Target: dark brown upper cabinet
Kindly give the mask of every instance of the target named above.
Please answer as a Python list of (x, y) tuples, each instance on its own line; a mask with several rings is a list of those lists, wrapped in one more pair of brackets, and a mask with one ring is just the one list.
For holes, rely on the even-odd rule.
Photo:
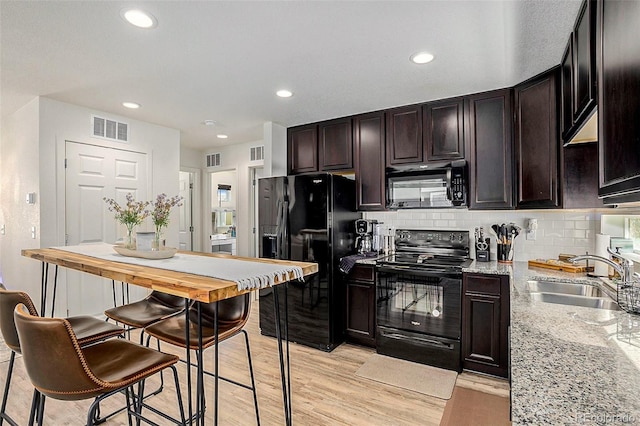
[(573, 106), (574, 90), (573, 81), (574, 77), (573, 66), (573, 37), (570, 37), (564, 52), (560, 66), (561, 68), (561, 100), (560, 98), (561, 103), (560, 107), (561, 111), (561, 130), (563, 141), (570, 141), (570, 135), (573, 131)]
[(512, 112), (512, 89), (505, 89), (472, 95), (467, 98), (467, 148), (469, 163), (470, 209), (509, 209), (514, 207), (513, 187)]
[(294, 174), (318, 171), (318, 135), (317, 130), (318, 128), (316, 124), (288, 128), (288, 164), (289, 174)]
[(598, 4), (598, 31), (601, 37), (598, 54), (598, 80), (599, 102), (598, 111), (599, 171), (599, 195), (609, 197), (606, 202), (615, 202), (640, 201), (640, 119), (640, 39), (637, 32), (640, 27), (640, 1), (614, 1), (600, 0)]
[(429, 103), (423, 106), (423, 112), (424, 128), (423, 140), (426, 162), (432, 161), (464, 159), (464, 126), (463, 97), (458, 97)]
[(353, 117), (355, 157), (356, 197), (357, 210), (362, 211), (385, 210), (385, 199), (385, 112), (376, 112)]
[(353, 138), (351, 118), (342, 118), (320, 123), (318, 127), (319, 142), (318, 149), (320, 171), (348, 170), (353, 168)]
[(386, 136), (387, 166), (399, 165), (423, 162), (422, 125), (420, 106), (411, 106), (393, 109), (386, 112), (387, 119)]
[(585, 0), (578, 15), (573, 34), (574, 70), (575, 77), (574, 80), (574, 97), (573, 114), (574, 122), (579, 122), (592, 111), (596, 104), (596, 75), (595, 52), (596, 39), (595, 36), (596, 0)]
[(559, 146), (558, 137), (559, 133), (557, 121), (557, 85), (559, 66), (549, 71), (539, 75), (518, 85), (514, 89), (515, 121), (515, 144), (517, 179), (517, 208), (556, 208), (560, 206), (558, 182), (558, 156)]
[(594, 115), (597, 105), (596, 56), (596, 0), (584, 0), (581, 7), (571, 35), (561, 61), (561, 83), (560, 122), (562, 139), (564, 144), (580, 142), (595, 142), (597, 138), (596, 120)]

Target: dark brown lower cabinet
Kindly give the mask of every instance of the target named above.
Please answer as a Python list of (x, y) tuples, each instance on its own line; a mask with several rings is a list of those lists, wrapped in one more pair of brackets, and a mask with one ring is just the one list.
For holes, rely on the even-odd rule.
[(509, 315), (510, 306), (509, 297), (509, 277), (502, 275), (476, 274), (463, 274), (462, 343), (462, 368), (502, 377), (508, 377), (509, 344), (508, 339)]
[(347, 330), (346, 328), (347, 341), (373, 347), (375, 347), (376, 308), (375, 291), (375, 267), (372, 265), (355, 265), (346, 279), (347, 299)]

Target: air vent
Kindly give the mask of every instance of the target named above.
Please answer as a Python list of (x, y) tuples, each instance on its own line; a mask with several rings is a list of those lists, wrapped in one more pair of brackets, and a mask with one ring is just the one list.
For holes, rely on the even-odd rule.
[(220, 166), (221, 162), (221, 154), (219, 153), (213, 153), (215, 154), (210, 154), (206, 156), (206, 161), (207, 167), (213, 167)]
[(98, 137), (123, 142), (128, 142), (128, 124), (112, 120), (97, 116), (92, 116), (92, 134), (94, 137)]
[(250, 160), (253, 161), (264, 160), (264, 146), (258, 146), (256, 147), (251, 147), (250, 152)]

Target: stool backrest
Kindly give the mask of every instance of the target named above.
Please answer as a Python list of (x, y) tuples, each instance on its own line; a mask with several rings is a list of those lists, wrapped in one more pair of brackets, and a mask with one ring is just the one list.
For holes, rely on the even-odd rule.
[(14, 311), (14, 316), (16, 327), (20, 340), (25, 368), (33, 385), (42, 393), (55, 399), (74, 400), (85, 398), (87, 394), (94, 394), (104, 388), (103, 384), (88, 368), (80, 346), (68, 321), (61, 318), (44, 318), (31, 315), (25, 305), (19, 304)]
[(171, 307), (175, 307), (179, 308), (184, 306), (184, 298), (164, 293), (157, 291), (153, 291), (149, 296), (149, 298), (154, 300), (164, 305)]
[(17, 305), (21, 304), (25, 305), (31, 315), (38, 315), (37, 311), (31, 299), (27, 293), (16, 291), (7, 291), (3, 285), (0, 290), (0, 330), (3, 338), (8, 347), (17, 353), (21, 353), (20, 343), (14, 320), (14, 310)]
[[(251, 299), (250, 298), (250, 293), (246, 293), (246, 294), (227, 299), (222, 300), (218, 302), (218, 318), (219, 324), (235, 324), (237, 328), (241, 328), (247, 322), (250, 310)], [(201, 307), (202, 319), (212, 327), (216, 311), (216, 302), (206, 304), (202, 302)], [(193, 311), (197, 309), (195, 305), (190, 309)]]

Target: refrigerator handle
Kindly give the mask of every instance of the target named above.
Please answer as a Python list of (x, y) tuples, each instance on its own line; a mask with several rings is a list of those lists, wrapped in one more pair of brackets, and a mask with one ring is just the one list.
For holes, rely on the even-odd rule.
[(283, 223), (281, 224), (282, 236), (282, 243), (281, 241), (282, 248), (282, 252), (283, 256), (282, 259), (290, 259), (288, 239), (289, 240), (288, 230), (289, 228), (289, 216), (288, 218), (289, 210), (289, 202), (284, 200), (282, 208), (282, 219)]
[(282, 240), (281, 236), (282, 232), (282, 201), (278, 200), (276, 206), (276, 230), (275, 234), (276, 238), (276, 259), (282, 259)]

